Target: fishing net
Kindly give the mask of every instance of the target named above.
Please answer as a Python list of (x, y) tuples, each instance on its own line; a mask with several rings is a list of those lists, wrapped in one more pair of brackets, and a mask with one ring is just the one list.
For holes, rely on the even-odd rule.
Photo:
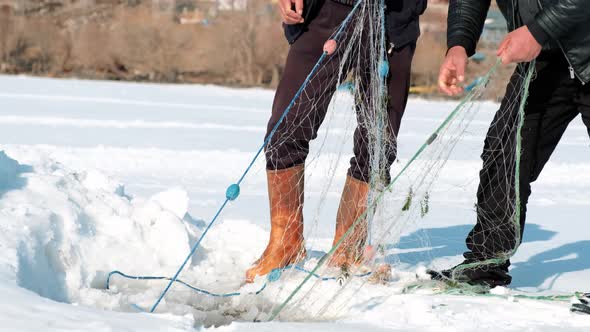
[[(410, 158), (399, 161), (389, 168), (396, 151), (397, 138), (389, 123), (386, 79), (388, 70), (383, 1), (359, 1), (329, 39), (336, 48), (334, 53), (324, 52), (287, 109), (275, 123), (264, 147), (267, 158), (285, 154), (283, 149), (308, 152), (304, 174), (288, 181), (296, 184), (271, 201), (271, 205), (290, 198), (286, 205), (303, 205), (305, 249), (298, 252), (293, 264), (260, 277), (252, 284), (242, 286), (235, 277), (220, 275), (213, 284), (203, 284), (196, 272), (200, 267), (191, 266), (172, 278), (208, 287), (206, 291), (171, 282), (167, 299), (159, 310), (174, 310), (173, 303), (188, 303), (201, 313), (215, 311), (221, 317), (254, 321), (283, 320), (316, 320), (342, 317), (354, 307), (377, 296), (389, 296), (401, 292), (407, 283), (416, 279), (415, 267), (404, 263), (397, 246), (402, 235), (419, 224), (425, 218), (434, 218), (432, 208), (448, 194), (449, 188), (437, 188), (437, 181), (456, 148), (466, 136), (481, 106), (482, 95), (498, 68), (498, 63), (467, 88), (466, 94), (458, 105), (424, 138), (424, 142)], [(484, 252), (485, 258), (477, 264), (502, 263), (512, 255), (521, 239), (519, 194), (520, 136), (524, 103), (533, 70), (531, 66), (522, 65), (516, 70), (501, 107), (491, 124), (483, 154), (483, 168), (475, 213), (464, 223), (472, 223), (477, 217), (478, 227), (472, 236), (479, 239), (472, 250)], [(340, 195), (353, 143), (367, 150), (369, 191), (362, 211), (339, 241), (332, 243), (324, 230), (334, 223), (337, 205), (331, 204)], [(367, 232), (366, 248), (356, 264), (337, 269), (328, 263), (340, 246), (347, 244), (347, 239)], [(266, 166), (263, 161), (255, 158), (247, 170), (257, 174), (264, 173)], [(300, 226), (291, 220), (281, 242), (287, 243)], [(262, 190), (259, 182), (249, 183), (243, 175), (239, 182), (244, 190)], [(310, 147), (301, 140), (303, 129), (315, 139)], [(237, 212), (243, 204), (237, 201), (229, 207)], [(233, 200), (238, 194), (234, 187), (227, 200)], [(215, 234), (210, 236), (219, 241), (228, 234)], [(426, 236), (420, 246), (429, 247), (429, 240)], [(268, 238), (258, 238), (256, 242), (265, 243)], [(240, 289), (232, 293), (223, 293), (229, 289)]]
[[(397, 137), (393, 136), (387, 122), (387, 94), (381, 72), (386, 50), (383, 29), (383, 5), (378, 3), (359, 3), (339, 43), (345, 48), (342, 58), (332, 58), (327, 61), (339, 60), (341, 69), (329, 84), (340, 84), (346, 76), (351, 87), (352, 105), (348, 107), (351, 114), (357, 113), (356, 123), (364, 132), (363, 138), (369, 150), (370, 162), (370, 186), (366, 209), (341, 240), (326, 251), (326, 255), (304, 261), (305, 271), (292, 267), (282, 271), (281, 280), (288, 280), (269, 292), (274, 300), (261, 311), (259, 320), (282, 318), (297, 320), (341, 317), (370, 292), (395, 293), (396, 285), (402, 289), (418, 277), (416, 271), (410, 270), (396, 254), (396, 245), (407, 230), (414, 227), (430, 213), (431, 203), (444, 196), (444, 191), (436, 189), (436, 182), (457, 145), (464, 137), (481, 106), (482, 95), (499, 67), (498, 63), (470, 86), (464, 98), (409, 160), (404, 161), (390, 173), (388, 147), (396, 147)], [(458, 271), (490, 264), (503, 264), (514, 254), (522, 235), (519, 221), (521, 214), (519, 189), (520, 138), (525, 102), (535, 66), (520, 65), (507, 88), (505, 99), (490, 125), (482, 156), (483, 164), (473, 219), (478, 221), (469, 242), (470, 250), (478, 256), (478, 262), (462, 266)], [(335, 274), (329, 262), (340, 246), (346, 245), (347, 238), (368, 227), (368, 242), (372, 255), (363, 258), (361, 264), (348, 266), (337, 273), (336, 282), (329, 284), (324, 276)], [(331, 161), (319, 154), (322, 165), (317, 165), (315, 159), (308, 163), (306, 177), (315, 178), (314, 166), (326, 171), (319, 173), (324, 190), (320, 195), (320, 201), (325, 198), (335, 177), (344, 175), (337, 170), (343, 153), (337, 153)], [(314, 246), (313, 231), (306, 236), (308, 250)], [(343, 108), (336, 95), (332, 101), (333, 107)], [(350, 62), (357, 64), (352, 76), (347, 70)], [(317, 225), (319, 221), (306, 219), (306, 224)], [(320, 203), (314, 216), (319, 216), (323, 207)], [(306, 95), (306, 102), (315, 100)], [(358, 71), (369, 71), (358, 76)], [(386, 288), (374, 287), (379, 283)], [(429, 245), (426, 237), (423, 246)]]

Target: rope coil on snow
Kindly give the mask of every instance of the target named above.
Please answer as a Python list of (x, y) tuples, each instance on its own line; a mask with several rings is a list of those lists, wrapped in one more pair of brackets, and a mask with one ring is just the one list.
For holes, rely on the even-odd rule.
[[(257, 295), (263, 292), (267, 288), (268, 284), (279, 280), (284, 270), (293, 269), (300, 272), (312, 275), (314, 277), (323, 281), (337, 280), (337, 277), (323, 277), (304, 268), (296, 265), (295, 266), (291, 265), (280, 269), (273, 269), (266, 277), (266, 282), (262, 285), (260, 289), (254, 292), (243, 293), (239, 292), (221, 293), (217, 293), (196, 287), (180, 279), (176, 278), (173, 282), (178, 283), (192, 290), (205, 295), (213, 297), (219, 297), (223, 298), (232, 297), (243, 295)], [(136, 280), (163, 280), (172, 281), (173, 278), (161, 276), (142, 276), (130, 275), (117, 270), (108, 273), (105, 287), (107, 290), (111, 290), (111, 280), (113, 276), (117, 275), (127, 279)], [(366, 273), (354, 275), (360, 278), (370, 276), (373, 272), (366, 272)], [(133, 306), (142, 310), (140, 311), (146, 311), (135, 305)]]
[[(110, 288), (110, 283), (112, 276), (117, 275), (127, 279), (140, 280), (167, 280), (169, 281), (173, 279), (169, 277), (157, 276), (139, 276), (129, 275), (117, 270), (116, 270), (109, 273), (107, 278), (106, 285), (106, 289), (109, 290)], [(180, 279), (176, 279), (174, 282), (181, 284), (195, 291), (209, 296), (216, 297), (231, 297), (240, 295), (242, 294), (237, 292), (229, 293), (217, 293), (198, 288), (187, 283)], [(262, 292), (266, 287), (268, 283), (264, 283), (264, 284), (258, 291), (249, 293), (247, 294), (258, 294)]]

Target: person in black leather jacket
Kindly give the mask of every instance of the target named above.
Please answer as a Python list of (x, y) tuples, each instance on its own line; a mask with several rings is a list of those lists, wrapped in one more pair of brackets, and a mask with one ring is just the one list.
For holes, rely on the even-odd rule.
[[(246, 273), (246, 281), (251, 282), (258, 276), (267, 274), (274, 269), (297, 263), (305, 254), (303, 238), (303, 189), (305, 161), (309, 152), (309, 144), (317, 135), (318, 130), (325, 117), (330, 100), (341, 77), (352, 71), (356, 74), (359, 81), (356, 100), (361, 104), (371, 92), (367, 83), (371, 80), (370, 59), (368, 50), (371, 45), (362, 40), (353, 61), (344, 61), (346, 47), (340, 46), (329, 58), (306, 87), (270, 140), (265, 150), (270, 210), (271, 234), (266, 248), (260, 257)], [(287, 40), (291, 44), (283, 74), (276, 92), (266, 134), (268, 137), (323, 52), (324, 43), (328, 40), (350, 13), (357, 2), (375, 0), (279, 0), (279, 7), (283, 20)], [(389, 63), (389, 72), (386, 77), (387, 91), (387, 142), (382, 146), (389, 168), (396, 158), (396, 139), (407, 101), (410, 84), (411, 64), (420, 30), (418, 21), (426, 6), (426, 0), (386, 0), (385, 14), (388, 43), (386, 56)], [(358, 125), (354, 135), (354, 156), (351, 160), (336, 218), (334, 244), (338, 242), (355, 221), (363, 215), (367, 205), (370, 175), (370, 148), (368, 144), (368, 130), (362, 112), (358, 112)], [(328, 264), (341, 267), (359, 263), (362, 259), (367, 235), (367, 226), (361, 222), (333, 254)], [(375, 2), (368, 5), (379, 5)]]
[[(480, 182), (477, 193), (477, 222), (466, 241), (468, 251), (464, 253), (465, 261), (453, 268), (439, 272), (429, 271), (435, 279), (452, 279), (469, 283), (493, 286), (510, 284), (512, 279), (508, 272), (510, 258), (518, 247), (523, 235), (528, 200), (531, 193), (531, 183), (537, 179), (570, 122), (580, 114), (590, 134), (590, 86), (586, 84), (590, 78), (590, 0), (497, 0), (498, 5), (508, 22), (509, 32), (498, 48), (497, 54), (504, 64), (519, 63), (508, 85), (504, 99), (487, 134), (482, 158), (484, 166), (480, 174)], [(439, 89), (450, 96), (461, 94), (468, 57), (474, 53), (490, 4), (490, 0), (451, 0), (449, 5), (448, 28), (448, 53), (441, 67), (439, 77)], [(516, 186), (514, 166), (516, 162), (516, 124), (525, 74), (531, 61), (536, 59), (536, 75), (530, 85), (521, 136), (522, 140), (519, 185), (520, 198), (516, 199)], [(515, 218), (520, 214), (520, 228), (514, 227)]]

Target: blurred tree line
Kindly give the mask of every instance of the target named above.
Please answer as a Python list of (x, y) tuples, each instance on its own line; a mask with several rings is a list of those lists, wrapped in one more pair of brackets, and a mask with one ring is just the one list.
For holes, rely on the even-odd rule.
[(253, 86), (276, 86), (288, 47), (284, 41), (278, 15), (270, 3), (263, 0), (251, 0), (242, 8), (235, 10), (220, 10), (211, 17), (211, 5), (206, 0), (208, 11), (199, 11), (199, 2), (185, 1), (100, 0), (76, 1), (37, 1), (35, 6), (24, 7), (12, 6), (0, 2), (0, 71), (6, 73), (25, 73), (50, 76), (73, 76), (85, 78), (164, 82), (190, 82)]
[[(15, 74), (24, 73), (42, 76), (181, 83), (199, 83), (246, 86), (276, 87), (284, 65), (288, 49), (275, 5), (269, 0), (0, 0), (0, 72)], [(422, 36), (418, 44), (413, 66), (412, 81), (425, 94), (436, 95), (438, 68), (446, 52), (446, 4), (431, 3), (426, 15), (422, 17)], [(478, 66), (470, 66), (472, 77), (485, 72), (494, 61), (493, 53), (495, 45), (483, 42), (483, 52), (492, 55)], [(502, 81), (493, 92), (494, 96), (506, 81)]]

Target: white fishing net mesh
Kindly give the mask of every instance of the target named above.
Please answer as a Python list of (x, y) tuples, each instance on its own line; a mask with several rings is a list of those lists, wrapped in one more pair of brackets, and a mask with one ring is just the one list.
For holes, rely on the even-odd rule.
[[(266, 158), (285, 158), (283, 148), (287, 146), (296, 151), (309, 151), (304, 172), (295, 179), (287, 178), (292, 185), (285, 190), (285, 183), (269, 183), (269, 187), (283, 187), (282, 191), (270, 199), (271, 209), (285, 209), (280, 213), (285, 219), (277, 243), (286, 245), (282, 253), (294, 253), (288, 246), (302, 229), (298, 219), (304, 214), (304, 250), (296, 250), (276, 281), (270, 281), (264, 276), (257, 278), (254, 284), (241, 287), (234, 282), (214, 284), (217, 292), (239, 288), (242, 295), (233, 297), (210, 297), (176, 285), (171, 288), (168, 303), (189, 303), (200, 311), (217, 313), (230, 319), (264, 321), (271, 319), (296, 320), (317, 320), (341, 317), (361, 303), (369, 303), (372, 298), (399, 294), (416, 275), (400, 258), (396, 246), (402, 234), (433, 212), (430, 207), (445, 194), (436, 190), (436, 182), (453, 152), (468, 130), (481, 105), (479, 101), (497, 66), (473, 84), (462, 100), (410, 159), (401, 161), (390, 170), (391, 155), (395, 155), (397, 140), (389, 125), (387, 88), (382, 74), (388, 49), (384, 26), (384, 6), (382, 1), (359, 1), (353, 8), (349, 16), (331, 38), (336, 41), (338, 47), (334, 55), (325, 55), (294, 102), (266, 149)], [(520, 66), (508, 87), (506, 98), (490, 127), (483, 155), (482, 184), (477, 194), (486, 207), (477, 206), (480, 226), (472, 236), (485, 239), (474, 245), (474, 249), (492, 253), (486, 258), (498, 263), (510, 257), (520, 240), (520, 228), (516, 221), (520, 213), (516, 200), (520, 114), (526, 91), (528, 67)], [(337, 243), (326, 243), (323, 231), (319, 225), (335, 221), (337, 206), (328, 204), (338, 194), (338, 183), (344, 178), (353, 140), (367, 149), (369, 169), (369, 191), (363, 203), (349, 208), (361, 211), (355, 219), (353, 228)], [(354, 238), (355, 232), (362, 234), (367, 229), (366, 245), (370, 250), (359, 250), (355, 264), (341, 268), (328, 264), (337, 247), (347, 244), (346, 237)], [(313, 142), (311, 148), (301, 140), (301, 131), (312, 134)], [(190, 269), (180, 274), (180, 279), (196, 281)], [(253, 167), (252, 173), (265, 172), (264, 162), (260, 161)], [(275, 258), (263, 255), (257, 264)], [(231, 206), (234, 211), (240, 208), (240, 201)], [(422, 243), (426, 248), (430, 242), (426, 236)], [(258, 294), (251, 294), (263, 286), (264, 290)], [(250, 188), (247, 178), (243, 187)], [(282, 181), (286, 177), (273, 177)], [(268, 238), (255, 239), (264, 242)]]
[[(315, 318), (336, 318), (350, 310), (366, 293), (368, 288), (375, 293), (396, 294), (396, 280), (400, 281), (398, 291), (408, 284), (408, 275), (416, 276), (415, 271), (408, 270), (396, 253), (396, 245), (404, 232), (414, 227), (430, 212), (431, 193), (442, 170), (468, 129), (479, 109), (482, 96), (498, 65), (491, 69), (489, 73), (474, 83), (465, 97), (431, 137), (424, 137), (426, 142), (414, 156), (389, 173), (388, 148), (395, 148), (397, 138), (388, 131), (387, 112), (387, 91), (383, 86), (384, 82), (379, 73), (386, 50), (386, 41), (382, 30), (383, 12), (381, 3), (364, 2), (359, 4), (339, 43), (343, 57), (328, 58), (327, 62), (338, 60), (340, 64), (333, 80), (323, 81), (322, 84), (339, 84), (346, 76), (352, 89), (352, 105), (348, 104), (348, 113), (357, 113), (357, 122), (346, 126), (352, 131), (357, 125), (367, 131), (363, 138), (369, 148), (370, 162), (370, 187), (366, 213), (358, 218), (355, 224), (356, 229), (369, 226), (368, 243), (375, 255), (338, 271), (319, 255), (299, 259), (299, 264), (321, 276), (351, 276), (340, 280), (341, 285), (333, 281), (309, 276), (309, 281), (301, 283), (309, 275), (295, 268), (290, 268), (282, 272), (281, 280), (286, 280), (271, 292), (274, 301), (263, 308), (259, 318), (263, 320), (280, 312), (279, 318), (293, 320)], [(482, 156), (483, 163), (474, 218), (479, 221), (470, 238), (470, 249), (479, 255), (478, 261), (464, 268), (472, 268), (488, 264), (501, 264), (511, 257), (520, 242), (521, 230), (518, 220), (520, 215), (516, 195), (519, 190), (517, 178), (520, 161), (518, 150), (522, 107), (525, 101), (531, 72), (529, 66), (521, 65), (516, 71), (507, 89), (505, 99), (491, 124)], [(306, 218), (305, 227), (312, 227), (306, 234), (308, 252), (315, 249), (314, 228), (325, 207), (323, 203), (336, 177), (345, 176), (338, 168), (341, 159), (348, 151), (335, 152), (331, 159), (322, 157), (323, 150), (319, 149), (318, 155), (308, 159), (306, 167), (306, 180), (322, 184), (323, 191), (312, 200), (318, 201), (314, 219)], [(337, 94), (332, 97), (331, 112), (338, 114), (345, 105), (338, 100), (349, 96)], [(342, 148), (353, 134), (342, 135)], [(324, 93), (332, 93), (337, 87), (325, 87)], [(325, 135), (332, 135), (327, 119)], [(356, 64), (349, 73), (348, 63)], [(423, 246), (428, 246), (429, 239), (425, 237)], [(348, 236), (354, 237), (356, 231), (352, 229)], [(381, 284), (384, 288), (378, 288), (375, 284)]]

